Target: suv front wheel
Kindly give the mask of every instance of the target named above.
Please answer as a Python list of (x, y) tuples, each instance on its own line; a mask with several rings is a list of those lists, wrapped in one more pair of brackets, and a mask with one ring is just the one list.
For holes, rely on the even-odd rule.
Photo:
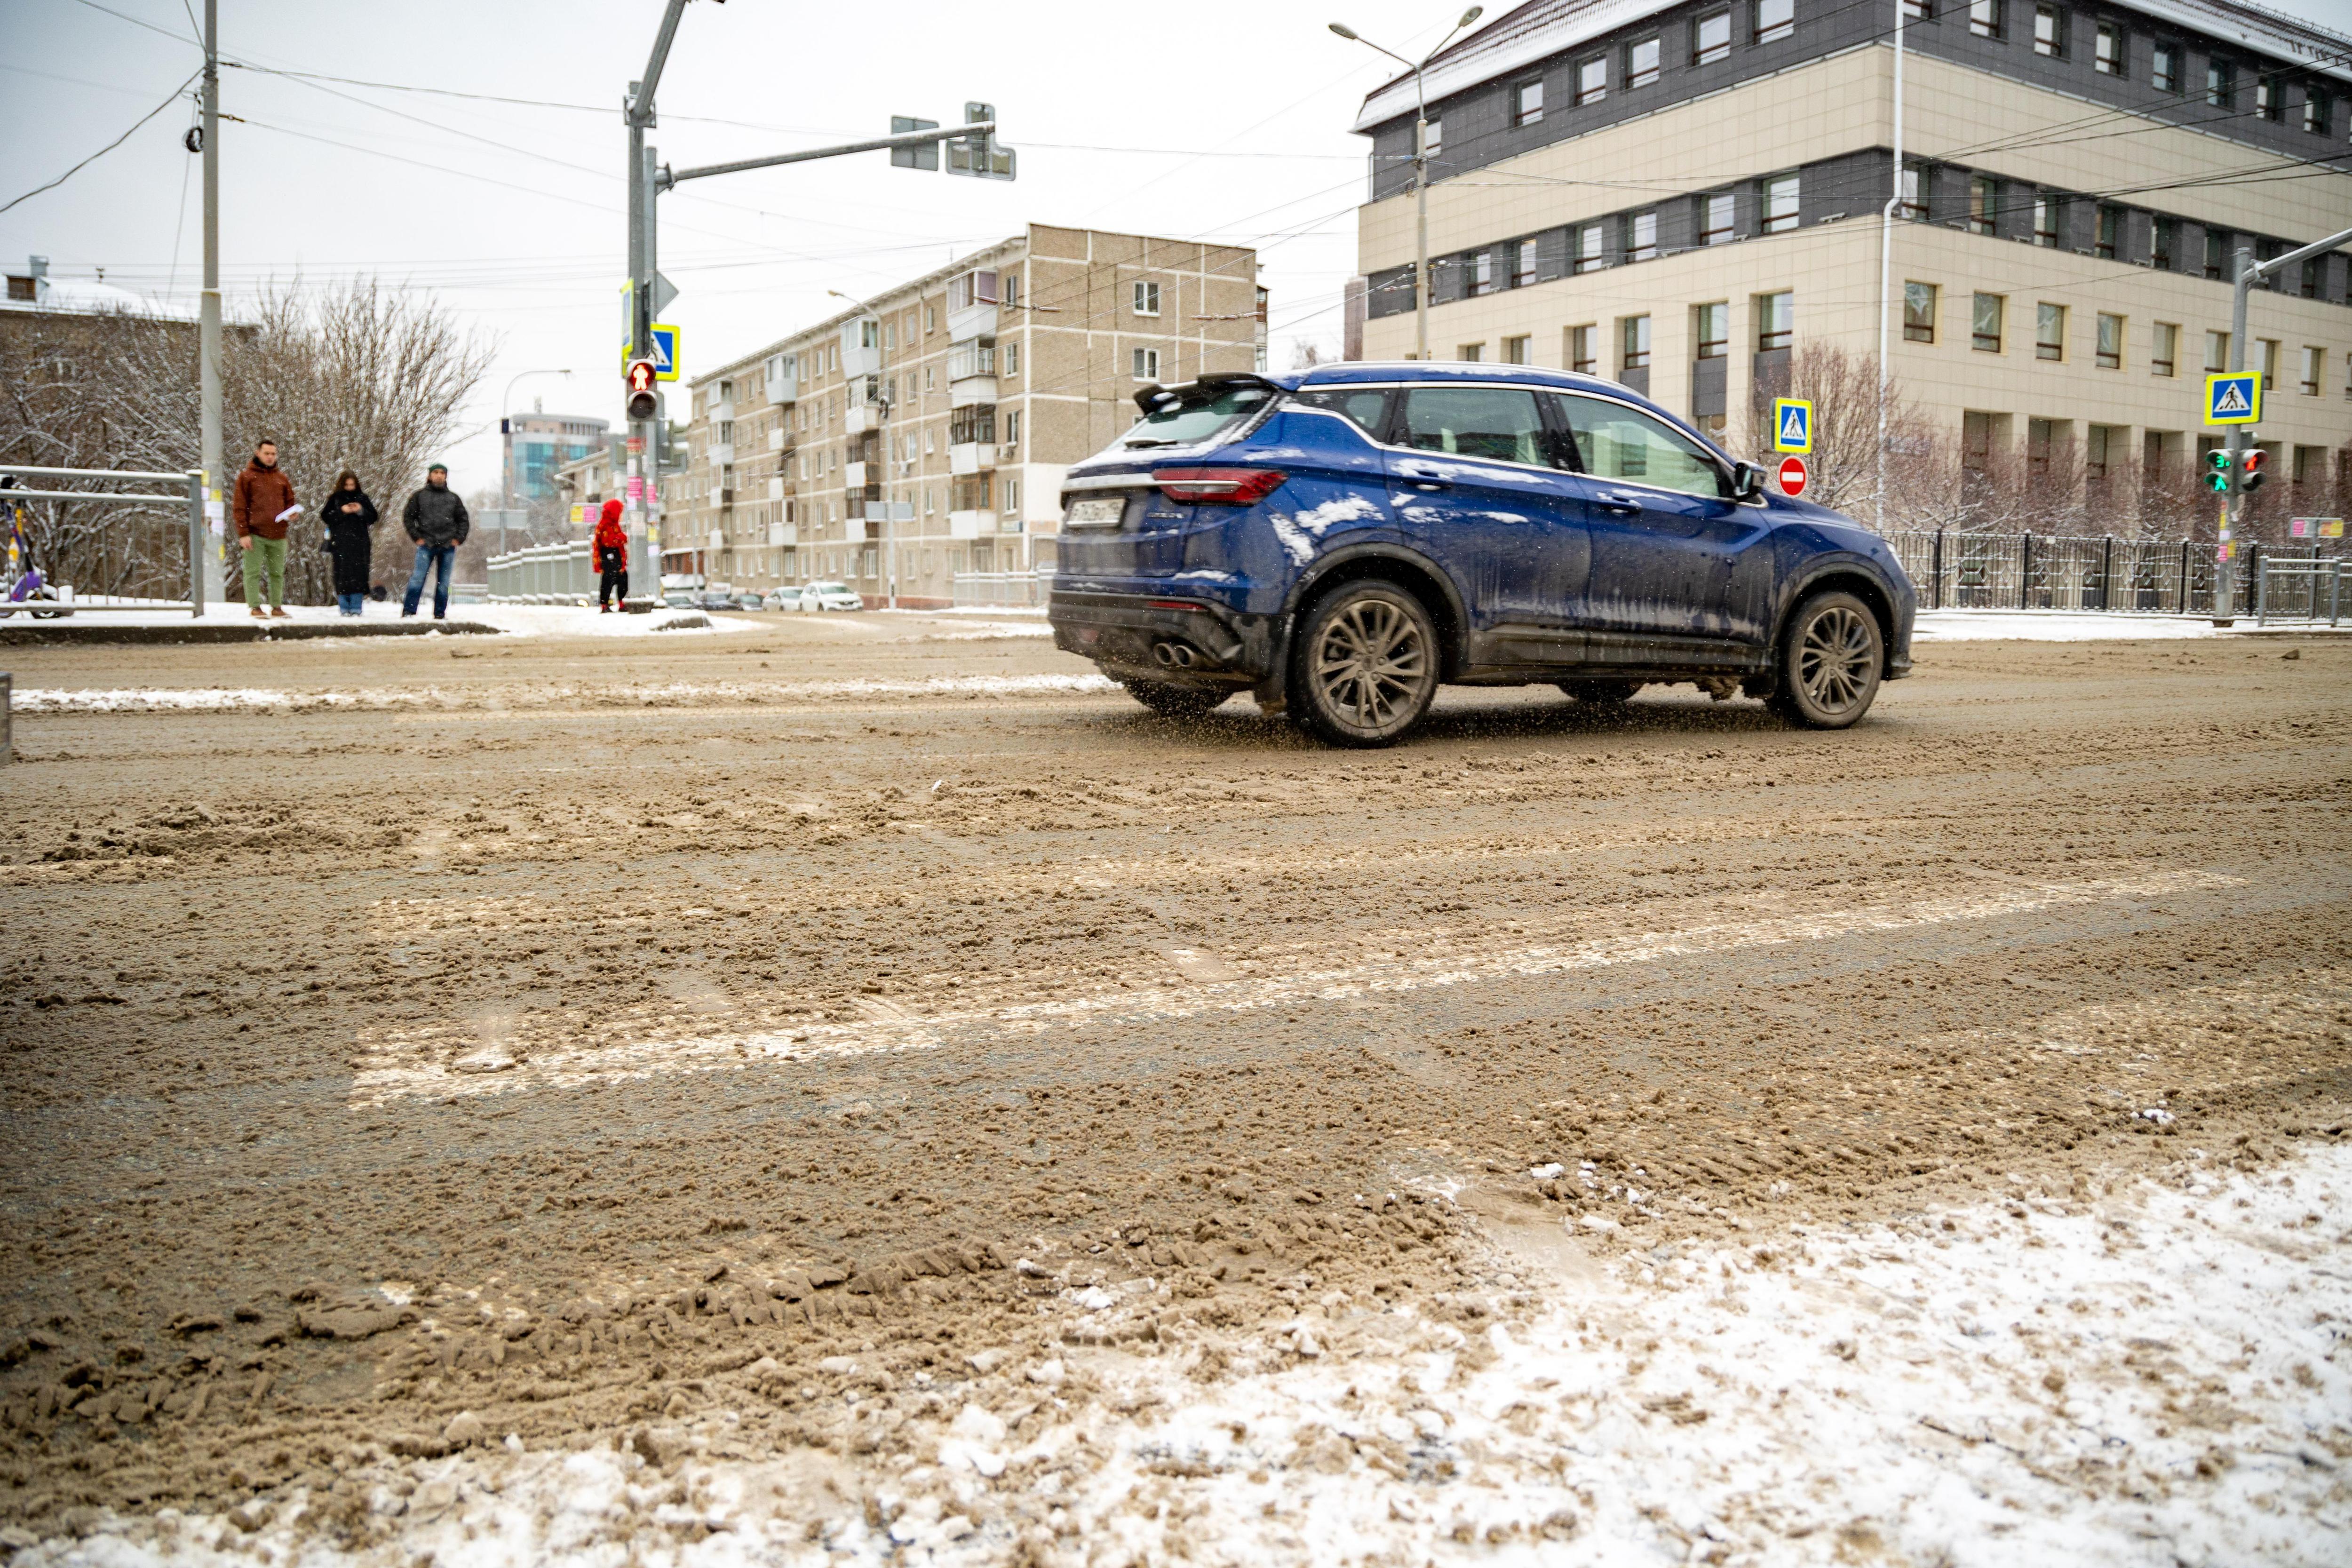
[(1316, 605), (1300, 629), (1291, 657), (1289, 710), (1312, 731), (1331, 743), (1357, 748), (1392, 744), (1422, 720), (1439, 685), (1440, 661), (1435, 626), (1424, 606), (1411, 594), (1386, 581), (1369, 580), (1345, 584)]
[(1770, 705), (1787, 720), (1811, 729), (1841, 729), (1853, 725), (1867, 713), (1880, 684), (1884, 664), (1884, 643), (1878, 622), (1868, 605), (1852, 593), (1832, 590), (1807, 598), (1790, 619), (1780, 644), (1777, 690)]

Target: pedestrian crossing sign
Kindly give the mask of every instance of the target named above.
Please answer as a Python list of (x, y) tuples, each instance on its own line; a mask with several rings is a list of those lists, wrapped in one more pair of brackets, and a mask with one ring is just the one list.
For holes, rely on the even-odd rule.
[[(656, 379), (659, 381), (679, 380), (678, 330), (675, 325), (655, 324), (651, 328), (652, 345), (650, 353), (645, 355), (656, 367)], [(625, 367), (631, 359), (630, 345), (624, 341), (622, 356)]]
[(2206, 379), (2206, 423), (2210, 425), (2250, 425), (2257, 422), (2261, 413), (2262, 378), (2258, 372), (2211, 374)]
[(1774, 428), (1774, 450), (1781, 452), (1810, 453), (1812, 448), (1811, 429), (1813, 408), (1810, 401), (1791, 398), (1775, 399), (1773, 406)]

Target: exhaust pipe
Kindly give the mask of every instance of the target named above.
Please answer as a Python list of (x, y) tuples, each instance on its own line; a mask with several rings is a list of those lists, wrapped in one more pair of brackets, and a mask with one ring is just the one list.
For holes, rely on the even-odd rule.
[(1196, 651), (1188, 645), (1165, 641), (1153, 644), (1152, 653), (1156, 662), (1164, 667), (1181, 669), (1189, 669), (1194, 667), (1197, 658)]

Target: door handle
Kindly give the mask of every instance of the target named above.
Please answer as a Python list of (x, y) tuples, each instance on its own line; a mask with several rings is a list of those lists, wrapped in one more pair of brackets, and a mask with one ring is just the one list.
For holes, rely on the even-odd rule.
[(1416, 465), (1408, 465), (1401, 468), (1400, 472), (1413, 484), (1416, 489), (1425, 491), (1437, 491), (1450, 488), (1448, 481), (1440, 479), (1435, 470)]
[(1636, 514), (1643, 510), (1643, 504), (1638, 498), (1619, 493), (1602, 492), (1593, 496), (1594, 502), (1604, 510), (1618, 514)]

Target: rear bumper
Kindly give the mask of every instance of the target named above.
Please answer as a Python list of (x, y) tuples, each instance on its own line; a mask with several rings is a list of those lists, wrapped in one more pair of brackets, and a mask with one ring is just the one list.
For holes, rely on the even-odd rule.
[(1261, 683), (1276, 664), (1275, 619), (1175, 595), (1055, 592), (1049, 596), (1048, 617), (1058, 648), (1091, 659), (1112, 676), (1228, 689)]

